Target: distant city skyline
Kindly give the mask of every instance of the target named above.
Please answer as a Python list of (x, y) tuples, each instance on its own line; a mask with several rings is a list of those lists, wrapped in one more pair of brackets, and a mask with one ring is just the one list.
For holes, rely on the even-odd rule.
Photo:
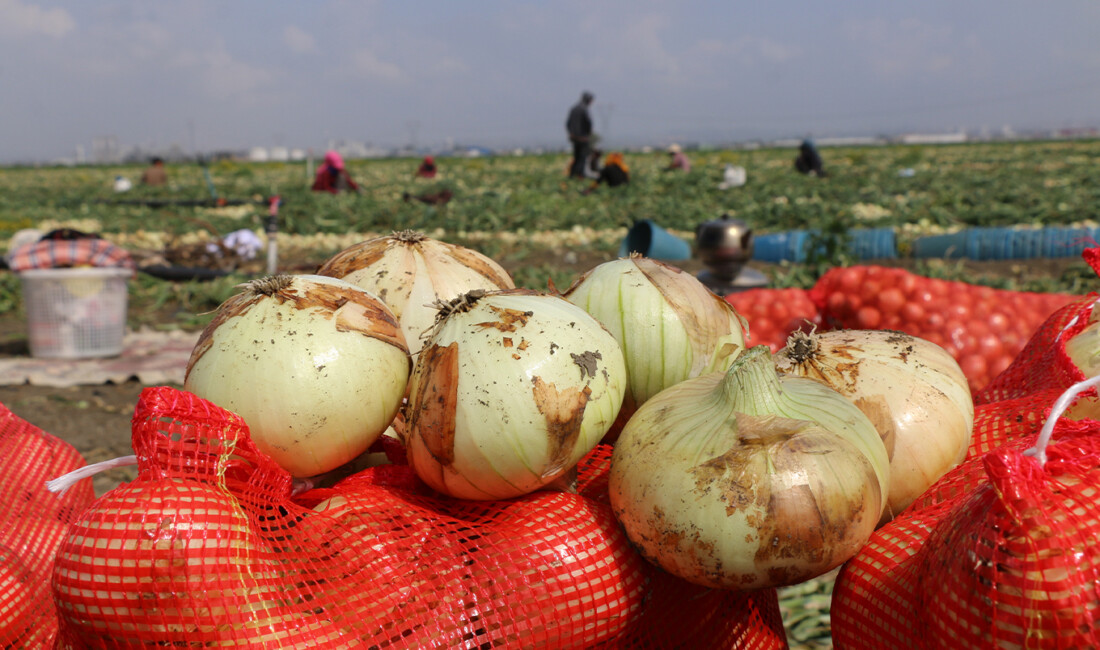
[(320, 151), (335, 139), (366, 143), (385, 150), (405, 147), (439, 149), (448, 143), (492, 147), (565, 147), (564, 115), (583, 89), (594, 91), (593, 120), (607, 147), (914, 133), (1028, 131), (1090, 128), (1100, 123), (1100, 49), (1094, 47), (1100, 4), (1083, 0), (1041, 4), (1019, 0), (956, 2), (803, 4), (795, 11), (784, 5), (709, 1), (612, 0), (600, 3), (483, 0), (407, 3), (329, 1), (313, 3), (187, 0), (171, 3), (0, 0), (0, 145), (0, 163), (75, 159), (80, 148), (89, 156), (95, 139), (112, 137), (123, 146), (152, 151), (175, 146), (187, 153), (278, 147)]

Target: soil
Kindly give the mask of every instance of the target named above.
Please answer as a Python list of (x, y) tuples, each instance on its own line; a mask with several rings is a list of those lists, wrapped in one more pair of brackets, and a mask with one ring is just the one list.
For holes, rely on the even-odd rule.
[[(130, 419), (144, 385), (132, 380), (119, 384), (89, 385), (61, 388), (26, 385), (0, 386), (0, 402), (21, 418), (69, 442), (91, 463), (131, 454), (130, 437)], [(1030, 260), (1026, 262), (963, 262), (977, 275), (1010, 277), (1018, 279), (1049, 276), (1057, 279), (1067, 267), (1081, 261), (1073, 259)], [(603, 254), (574, 250), (566, 255), (549, 252), (527, 256), (522, 265), (547, 265), (580, 273), (611, 258)], [(14, 313), (8, 312), (0, 316), (0, 357), (27, 355), (26, 323)], [(95, 480), (96, 493), (102, 494), (124, 481), (132, 480), (136, 474), (134, 467), (124, 467), (99, 474)], [(156, 320), (164, 324), (174, 324), (178, 315), (170, 305), (154, 312)], [(704, 269), (700, 262), (693, 259), (675, 263), (681, 268), (694, 274)], [(775, 270), (771, 265), (752, 263), (752, 267), (769, 274)], [(906, 266), (907, 260), (895, 260), (894, 265)], [(131, 309), (142, 307), (131, 304)]]

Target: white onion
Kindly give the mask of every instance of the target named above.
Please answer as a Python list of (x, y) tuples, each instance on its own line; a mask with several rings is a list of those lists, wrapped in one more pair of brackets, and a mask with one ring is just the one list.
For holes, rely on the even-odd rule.
[(902, 511), (936, 481), (965, 458), (973, 434), (974, 406), (966, 377), (955, 359), (941, 347), (929, 341), (899, 332), (879, 330), (836, 330), (822, 333), (795, 332), (775, 358), (780, 371), (821, 381), (847, 397), (868, 416), (878, 431), (890, 457), (890, 488), (882, 524)]
[(751, 589), (791, 585), (821, 575), (854, 556), (870, 537), (882, 512), (889, 479), (889, 464), (883, 444), (869, 419), (842, 395), (814, 380), (777, 374), (768, 346), (755, 346), (740, 357), (726, 373), (711, 373), (684, 381), (657, 394), (638, 409), (615, 444), (609, 478), (611, 505), (632, 541), (647, 559), (685, 580), (712, 588)]
[(1086, 327), (1065, 342), (1065, 350), (1070, 359), (1081, 371), (1086, 378), (1100, 375), (1100, 305), (1094, 305), (1090, 311)]
[(599, 442), (614, 421), (623, 400), (626, 378), (622, 353), (614, 338), (592, 316), (560, 297), (519, 289), (486, 293), (472, 292), (452, 301), (440, 314), (440, 319), (412, 372), (405, 414), (408, 460), (421, 479), (440, 492), (466, 499), (502, 499), (532, 492), (563, 476)]
[(280, 275), (244, 284), (244, 291), (226, 301), (200, 337), (187, 365), (185, 389), (243, 417), (257, 446), (294, 476), (313, 476), (333, 469), (362, 454), (387, 428), (399, 409), (411, 367), (405, 340), (392, 313), (378, 298), (349, 282), (317, 275)]
[(745, 347), (743, 320), (731, 305), (713, 293), (694, 276), (668, 264), (639, 256), (634, 256), (603, 263), (583, 275), (563, 294), (569, 301), (579, 305), (607, 327), (623, 349), (629, 379), (628, 390), (614, 433), (618, 431), (640, 405), (662, 390), (691, 377), (728, 369)]
[(414, 231), (406, 230), (355, 244), (334, 255), (319, 268), (318, 274), (344, 279), (376, 295), (384, 301), (398, 319), (414, 359), (422, 345), (421, 336), (432, 326), (437, 312), (432, 305), (439, 300), (447, 301), (471, 290), (490, 290), (514, 288), (513, 280), (504, 268), (488, 257), (471, 249), (433, 239)]

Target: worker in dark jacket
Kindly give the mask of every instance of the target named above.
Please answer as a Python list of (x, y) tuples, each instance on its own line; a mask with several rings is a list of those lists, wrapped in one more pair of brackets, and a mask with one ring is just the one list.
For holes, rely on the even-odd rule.
[(571, 178), (585, 179), (584, 169), (592, 144), (592, 123), (588, 109), (594, 99), (593, 93), (585, 91), (582, 95), (580, 101), (570, 109), (565, 126), (573, 149), (573, 155), (569, 174)]
[(825, 175), (822, 158), (811, 140), (807, 139), (801, 143), (799, 150), (799, 154), (794, 163), (797, 170), (802, 173), (821, 177)]

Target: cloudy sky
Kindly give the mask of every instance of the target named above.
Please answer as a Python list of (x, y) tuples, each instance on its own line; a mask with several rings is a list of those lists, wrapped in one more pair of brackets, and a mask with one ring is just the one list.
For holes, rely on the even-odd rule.
[(829, 136), (987, 128), (1075, 127), (1100, 125), (1100, 4), (1092, 0), (969, 0), (802, 2), (615, 0), (308, 1), (264, 0), (0, 0), (0, 161), (50, 159), (70, 155), (97, 136), (115, 136), (121, 144), (160, 148), (176, 143), (186, 151), (281, 145), (319, 150), (334, 138), (387, 146), (441, 147), (447, 142), (492, 146), (565, 145), (563, 123), (567, 110), (584, 88), (595, 92), (595, 128), (612, 144), (747, 140), (760, 137)]

